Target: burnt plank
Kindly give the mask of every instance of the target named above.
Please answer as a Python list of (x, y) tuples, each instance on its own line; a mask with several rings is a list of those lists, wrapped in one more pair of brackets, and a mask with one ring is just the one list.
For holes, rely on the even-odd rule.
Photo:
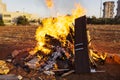
[(86, 16), (82, 16), (82, 17), (76, 19), (75, 22), (75, 72), (78, 73), (89, 73), (90, 71), (89, 63), (88, 48), (88, 41), (87, 37), (86, 24)]

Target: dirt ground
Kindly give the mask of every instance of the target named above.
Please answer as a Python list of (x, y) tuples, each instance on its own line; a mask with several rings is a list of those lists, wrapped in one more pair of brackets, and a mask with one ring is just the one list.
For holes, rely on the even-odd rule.
[[(120, 80), (120, 74), (119, 76), (120, 72), (120, 65), (116, 64), (106, 64), (102, 66), (99, 66), (98, 68), (98, 72), (99, 70), (102, 71), (106, 71), (104, 72), (93, 73), (85, 74), (76, 74), (74, 73), (70, 75), (65, 77), (66, 80)], [(60, 80), (62, 80), (61, 78)]]
[[(0, 59), (5, 59), (10, 55), (12, 51), (17, 49), (34, 48), (36, 44), (35, 36), (35, 32), (37, 28), (38, 27), (33, 26), (29, 27), (31, 26), (0, 26)], [(90, 35), (92, 39), (92, 47), (97, 51), (102, 53), (104, 52), (112, 54), (120, 54), (120, 25), (87, 25), (89, 32), (90, 30)], [(76, 74), (74, 73), (70, 75), (63, 78), (59, 76), (54, 77), (52, 76), (44, 76), (49, 78), (46, 79), (49, 80), (83, 80), (116, 80), (120, 80), (120, 64), (111, 63), (111, 64), (106, 63), (105, 65), (102, 65), (98, 67), (98, 70), (102, 70), (106, 72), (98, 73), (80, 74)], [(25, 72), (21, 68), (17, 68), (10, 71), (10, 73), (15, 74), (19, 74), (25, 77), (26, 76), (30, 78), (34, 77), (35, 76), (40, 76), (41, 74), (37, 73), (39, 74), (34, 73), (34, 71), (33, 71), (30, 73), (29, 74)], [(31, 80), (35, 80), (37, 79), (33, 79)], [(11, 68), (12, 69), (12, 66), (10, 66)], [(29, 78), (28, 80), (30, 80)]]
[(93, 48), (99, 52), (113, 53), (112, 54), (114, 53), (119, 54), (120, 54), (120, 35), (119, 37), (120, 33), (120, 25), (88, 25), (88, 29), (90, 30), (90, 35), (92, 39), (92, 42), (91, 40)]
[(5, 56), (7, 56), (14, 50), (19, 49), (17, 50), (21, 49), (19, 50), (27, 48), (32, 48), (36, 45), (35, 36), (35, 32), (37, 28), (38, 27), (33, 26), (29, 27), (31, 26), (3, 26), (5, 27), (0, 26), (0, 56), (1, 54), (0, 59), (3, 59), (7, 57)]

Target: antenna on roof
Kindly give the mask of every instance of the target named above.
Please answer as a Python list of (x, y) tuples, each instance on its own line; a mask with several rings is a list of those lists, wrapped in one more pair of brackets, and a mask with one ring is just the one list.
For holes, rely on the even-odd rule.
[(100, 0), (100, 19), (102, 16), (101, 17), (102, 12), (102, 0)]

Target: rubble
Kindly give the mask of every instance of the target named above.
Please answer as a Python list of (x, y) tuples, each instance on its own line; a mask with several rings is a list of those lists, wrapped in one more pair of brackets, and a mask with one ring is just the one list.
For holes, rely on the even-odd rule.
[(22, 80), (24, 78), (20, 75), (19, 75), (16, 77), (20, 80)]
[(63, 74), (61, 77), (64, 77), (71, 74), (72, 73), (76, 71), (74, 70), (70, 70), (72, 71), (69, 71)]
[(0, 75), (0, 80), (18, 80), (18, 79), (17, 75), (13, 74), (8, 74), (6, 75)]
[(49, 75), (53, 75), (56, 74), (52, 71), (44, 71), (45, 74)]
[(103, 65), (104, 64), (107, 57), (107, 53), (99, 53), (91, 49), (89, 49), (89, 57), (92, 64), (93, 65), (97, 67), (98, 64), (102, 64)]
[[(12, 57), (12, 62), (15, 66), (19, 66), (25, 70), (25, 71), (29, 73), (31, 70), (32, 69), (33, 69), (40, 72), (41, 74), (41, 72), (47, 75), (58, 75), (56, 74), (60, 75), (59, 74), (63, 77), (68, 75), (74, 72), (74, 54), (72, 53), (70, 53), (69, 49), (68, 51), (69, 47), (65, 47), (67, 48), (60, 46), (52, 46), (52, 48), (53, 48), (51, 53), (48, 55), (46, 55), (40, 51), (36, 52), (36, 54), (34, 55), (29, 54), (30, 49), (28, 50), (29, 49), (20, 50), (16, 51), (18, 50), (13, 51), (12, 55), (13, 59)], [(91, 50), (90, 49), (90, 53), (93, 53), (91, 54), (90, 54), (91, 62), (94, 66), (95, 63), (96, 67), (98, 63), (96, 63), (96, 61), (99, 62), (100, 58), (103, 59), (104, 57), (105, 60), (106, 56), (105, 54), (105, 58), (104, 55), (102, 56), (95, 53)], [(69, 41), (69, 45), (71, 44)]]
[(106, 62), (109, 63), (115, 63), (120, 64), (120, 54), (108, 54), (107, 59), (106, 57)]
[(34, 69), (38, 69), (36, 68), (40, 67), (39, 60), (40, 62), (40, 59), (36, 57), (35, 57), (29, 61), (24, 64), (29, 66), (29, 68)]
[(73, 61), (70, 61), (73, 59), (70, 59), (70, 55), (71, 56), (67, 51), (64, 50), (66, 49), (59, 46), (55, 46), (51, 48), (53, 48), (53, 49), (52, 53), (48, 55), (43, 54), (41, 51), (36, 52), (36, 54), (34, 55), (29, 54), (29, 50), (27, 49), (21, 50), (17, 50), (13, 51), (12, 55), (12, 59), (7, 59), (8, 62), (12, 62), (14, 65), (14, 66), (23, 68), (26, 72), (30, 73), (31, 69), (33, 69), (40, 72), (44, 73), (48, 75), (53, 75), (57, 73), (61, 72), (65, 73), (63, 72), (70, 71), (68, 70), (72, 67)]
[[(40, 69), (40, 72), (45, 70), (46, 71), (52, 69), (57, 62), (58, 61), (59, 61), (61, 57), (61, 59), (64, 58), (63, 60), (63, 64), (66, 56), (65, 55), (65, 50), (62, 48), (58, 46), (54, 48), (56, 48), (56, 51), (51, 54), (51, 55), (45, 63), (45, 65), (44, 63)], [(68, 68), (68, 64), (67, 66), (65, 64), (64, 67), (65, 68)], [(59, 64), (60, 63), (56, 64), (59, 65)], [(67, 64), (67, 63), (66, 62), (66, 64)], [(58, 65), (58, 67), (59, 67), (59, 66)], [(66, 66), (66, 67), (65, 67), (65, 66)]]
[(101, 72), (99, 73), (104, 72), (106, 71), (98, 71), (95, 69), (91, 69), (91, 73), (94, 73)]

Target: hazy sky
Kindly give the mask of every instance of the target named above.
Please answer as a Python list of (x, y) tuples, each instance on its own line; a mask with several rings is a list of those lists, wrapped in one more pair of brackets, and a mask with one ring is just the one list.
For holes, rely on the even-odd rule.
[[(74, 3), (76, 2), (81, 4), (83, 8), (84, 7), (85, 8), (87, 12), (86, 15), (89, 16), (94, 16), (99, 17), (100, 15), (100, 4), (101, 0), (54, 0), (55, 7), (52, 9), (51, 10), (46, 7), (45, 2), (44, 0), (3, 0), (3, 2), (7, 4), (7, 10), (10, 11), (21, 11), (25, 12), (34, 13), (40, 15), (41, 17), (45, 16), (49, 16), (49, 15), (58, 13), (63, 14), (70, 14), (71, 11), (74, 7)], [(111, 1), (111, 0), (102, 0), (102, 2), (107, 1)], [(117, 4), (117, 2), (116, 4), (117, 0), (112, 0), (113, 1), (115, 1), (115, 5)], [(116, 12), (116, 8), (115, 6), (115, 10)]]

